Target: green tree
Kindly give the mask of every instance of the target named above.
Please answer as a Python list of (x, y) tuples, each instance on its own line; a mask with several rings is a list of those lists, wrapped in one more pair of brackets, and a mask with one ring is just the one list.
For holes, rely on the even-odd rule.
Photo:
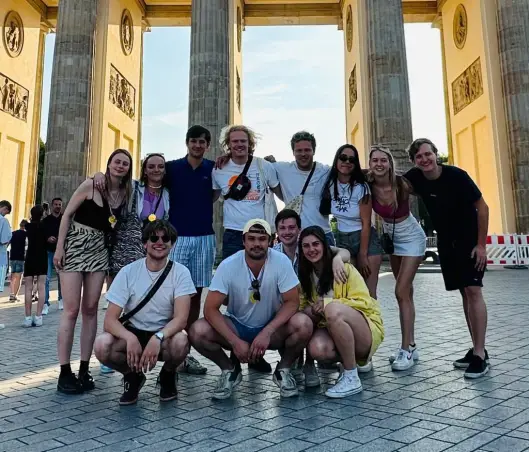
[(43, 200), (42, 199), (42, 192), (44, 172), (44, 166), (46, 150), (46, 146), (42, 139), (39, 139), (39, 152), (38, 167), (37, 182), (36, 195), (35, 204), (41, 204)]

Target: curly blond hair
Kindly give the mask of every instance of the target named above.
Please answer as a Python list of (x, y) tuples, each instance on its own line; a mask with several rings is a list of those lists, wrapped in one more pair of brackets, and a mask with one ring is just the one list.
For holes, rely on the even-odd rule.
[(259, 137), (255, 131), (248, 127), (243, 125), (230, 125), (225, 127), (221, 130), (219, 142), (221, 146), (225, 153), (230, 153), (230, 133), (240, 131), (247, 133), (248, 140), (249, 154), (253, 154)]

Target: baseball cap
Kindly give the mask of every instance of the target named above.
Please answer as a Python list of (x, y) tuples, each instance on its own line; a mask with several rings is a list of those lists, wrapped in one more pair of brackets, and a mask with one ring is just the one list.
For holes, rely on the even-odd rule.
[(248, 221), (244, 227), (243, 231), (243, 235), (244, 234), (248, 233), (253, 226), (258, 226), (262, 227), (269, 236), (271, 236), (271, 228), (270, 224), (266, 221), (262, 219), (253, 219)]

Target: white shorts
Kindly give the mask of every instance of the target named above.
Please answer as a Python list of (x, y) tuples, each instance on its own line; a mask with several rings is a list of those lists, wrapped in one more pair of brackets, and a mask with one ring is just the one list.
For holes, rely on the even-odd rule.
[(169, 256), (170, 260), (177, 262), (185, 266), (189, 269), (193, 282), (196, 288), (201, 288), (208, 287), (211, 283), (213, 267), (215, 262), (216, 246), (216, 240), (215, 235), (209, 235), (205, 236), (195, 236), (191, 237), (185, 236), (179, 236), (176, 243), (173, 247)]
[(413, 215), (411, 214), (404, 221), (395, 224), (394, 235), (393, 234), (393, 222), (389, 223), (383, 222), (383, 228), (385, 233), (389, 234), (390, 238), (393, 236), (394, 251), (393, 255), (398, 256), (406, 256), (417, 257), (425, 255), (426, 247), (426, 236), (423, 230)]

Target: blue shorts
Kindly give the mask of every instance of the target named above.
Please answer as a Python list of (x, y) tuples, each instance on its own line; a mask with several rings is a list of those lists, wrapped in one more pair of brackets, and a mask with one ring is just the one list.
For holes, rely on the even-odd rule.
[(185, 266), (189, 269), (193, 282), (196, 288), (202, 288), (207, 287), (211, 284), (213, 267), (215, 261), (216, 247), (216, 242), (215, 235), (209, 235), (205, 236), (180, 236), (170, 252), (169, 259)]
[(223, 235), (223, 239), (222, 258), (223, 260), (240, 251), (244, 249), (243, 238), (243, 233), (244, 232), (230, 229), (226, 229)]
[(227, 315), (226, 318), (232, 322), (240, 339), (250, 344), (252, 343), (257, 336), (264, 328), (264, 326), (257, 328), (248, 327), (242, 324), (233, 317)]
[(11, 267), (11, 273), (23, 273), (24, 271), (24, 261), (22, 260), (12, 260), (10, 261)]

